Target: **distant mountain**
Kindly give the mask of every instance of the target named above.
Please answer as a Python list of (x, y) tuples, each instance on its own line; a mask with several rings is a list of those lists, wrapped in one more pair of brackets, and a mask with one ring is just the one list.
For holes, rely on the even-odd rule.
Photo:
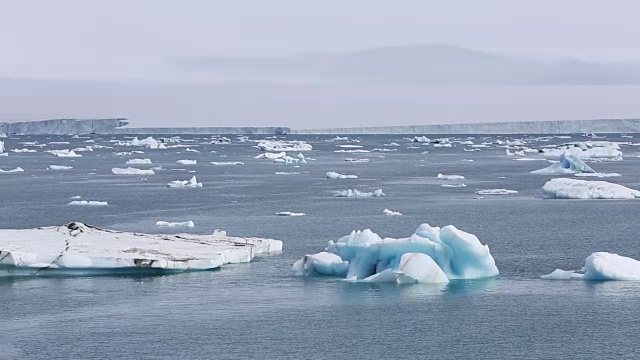
[(191, 73), (196, 72), (257, 80), (266, 79), (306, 79), (324, 81), (354, 81), (390, 83), (447, 84), (499, 84), (522, 85), (615, 85), (640, 84), (640, 64), (615, 64), (595, 63), (576, 60), (547, 62), (508, 56), (463, 48), (444, 44), (429, 45), (397, 46), (381, 47), (340, 54), (309, 54), (286, 58), (181, 57), (172, 59), (172, 63), (177, 69)]

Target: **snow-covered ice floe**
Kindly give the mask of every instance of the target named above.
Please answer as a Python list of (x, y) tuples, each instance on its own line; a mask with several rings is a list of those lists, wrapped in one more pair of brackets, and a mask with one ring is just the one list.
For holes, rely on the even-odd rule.
[(179, 160), (178, 159), (177, 164), (186, 165), (195, 165), (197, 164), (197, 160), (183, 159), (184, 160)]
[(556, 175), (560, 175), (582, 173), (595, 173), (595, 171), (576, 156), (565, 153), (560, 155), (560, 161), (552, 164), (549, 167), (529, 172), (533, 174)]
[(355, 231), (335, 242), (330, 241), (325, 252), (306, 256), (293, 264), (292, 271), (298, 276), (315, 276), (320, 275), (341, 277), (351, 281), (410, 283), (445, 283), (455, 279), (472, 279), (497, 276), (499, 272), (487, 245), (482, 245), (475, 235), (459, 230), (451, 225), (442, 228), (432, 227), (425, 223), (419, 226), (415, 233), (408, 238), (381, 238), (371, 230)]
[(333, 196), (337, 197), (360, 198), (380, 197), (385, 196), (382, 189), (378, 189), (372, 192), (363, 192), (359, 190), (355, 189), (347, 189), (349, 190), (335, 191)]
[(0, 230), (0, 275), (9, 276), (64, 275), (112, 274), (160, 272), (177, 272), (215, 269), (225, 264), (250, 262), (257, 254), (282, 251), (282, 242), (278, 240), (254, 238), (229, 237), (220, 232), (214, 235), (194, 235), (186, 234), (174, 235), (146, 234), (111, 231), (76, 222), (62, 226), (20, 230), (10, 229)]
[(303, 213), (298, 213), (285, 211), (283, 212), (277, 212), (276, 215), (279, 216), (290, 216), (294, 217), (299, 216), (304, 216), (307, 214)]
[(282, 152), (276, 153), (265, 152), (256, 156), (255, 159), (275, 159), (282, 158), (286, 156), (287, 156), (286, 152)]
[(482, 189), (480, 190), (476, 190), (475, 193), (479, 195), (505, 195), (516, 194), (519, 192), (515, 190), (505, 189)]
[(348, 175), (342, 174), (335, 172), (327, 172), (326, 174), (326, 178), (333, 179), (357, 179), (358, 177), (359, 176), (353, 175)]
[(52, 170), (69, 170), (74, 168), (72, 166), (56, 165), (49, 165), (47, 169)]
[(107, 206), (109, 202), (103, 201), (98, 201), (88, 200), (90, 201), (84, 200), (75, 200), (70, 202), (66, 205), (79, 206)]
[(154, 171), (150, 169), (145, 170), (136, 168), (129, 167), (127, 168), (113, 168), (112, 167), (111, 172), (116, 175), (155, 175)]
[(542, 279), (555, 280), (562, 280), (575, 279), (599, 281), (609, 280), (632, 281), (640, 281), (640, 261), (630, 258), (606, 252), (595, 252), (586, 258), (584, 267), (579, 270), (571, 270), (567, 271), (558, 269), (549, 274), (541, 276)]
[(141, 158), (137, 158), (135, 159), (131, 159), (126, 162), (127, 165), (137, 165), (152, 164), (152, 163), (151, 159), (146, 158), (140, 159)]
[(167, 148), (165, 144), (157, 140), (152, 137), (148, 137), (144, 139), (140, 140), (136, 137), (131, 140), (132, 141), (121, 143), (120, 145), (124, 146), (128, 146), (145, 147), (151, 149), (163, 149)]
[(383, 212), (384, 215), (389, 216), (402, 216), (403, 214), (397, 211), (390, 210), (388, 209), (384, 209)]
[(82, 157), (82, 155), (78, 154), (72, 150), (64, 149), (66, 150), (51, 150), (47, 151), (50, 152), (53, 156), (57, 157), (72, 158)]
[(307, 143), (303, 141), (277, 141), (263, 140), (258, 143), (257, 146), (260, 150), (265, 151), (275, 152), (298, 151), (312, 151), (312, 145)]
[(24, 172), (24, 169), (20, 167), (17, 167), (12, 169), (6, 170), (4, 170), (0, 169), (0, 173), (15, 173)]
[(614, 177), (618, 177), (623, 176), (619, 173), (577, 173), (572, 175), (579, 177), (592, 177), (603, 178)]
[(292, 157), (287, 155), (283, 157), (273, 159), (274, 163), (298, 164), (305, 164), (307, 163), (305, 158), (303, 154), (299, 153), (296, 157)]
[(545, 197), (561, 199), (629, 199), (640, 198), (640, 191), (634, 190), (618, 184), (611, 183), (604, 181), (592, 181), (564, 178), (557, 178), (549, 181), (542, 187)]
[(194, 222), (189, 220), (190, 221), (181, 222), (177, 222), (157, 221), (155, 224), (156, 226), (161, 227), (187, 227), (192, 228), (195, 226)]
[(172, 188), (196, 188), (201, 187), (203, 186), (201, 182), (197, 182), (196, 176), (194, 176), (189, 180), (178, 180), (172, 181), (168, 183), (167, 187)]
[(458, 184), (443, 184), (439, 185), (442, 187), (455, 188), (461, 188), (466, 187), (466, 184), (462, 183)]
[(586, 142), (575, 142), (561, 145), (556, 148), (547, 148), (539, 150), (542, 156), (549, 157), (559, 157), (563, 154), (567, 153), (581, 159), (614, 159), (618, 160), (622, 159), (622, 153), (618, 144), (613, 142), (603, 141), (588, 141)]
[(438, 179), (445, 180), (461, 180), (465, 179), (465, 177), (461, 175), (444, 175), (440, 173), (437, 176)]

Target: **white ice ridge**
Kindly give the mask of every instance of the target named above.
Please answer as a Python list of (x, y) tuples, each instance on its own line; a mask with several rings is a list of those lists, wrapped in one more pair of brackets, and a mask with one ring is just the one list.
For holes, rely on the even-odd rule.
[(0, 173), (15, 173), (24, 172), (24, 169), (20, 167), (16, 167), (16, 168), (8, 170), (4, 170), (0, 169)]
[(56, 165), (49, 165), (48, 168), (50, 170), (66, 170), (73, 169), (73, 167), (72, 166)]
[(118, 175), (155, 175), (154, 171), (150, 169), (146, 170), (135, 168), (130, 167), (126, 168), (112, 168), (111, 170), (113, 174)]
[(572, 270), (567, 271), (558, 269), (549, 274), (541, 276), (542, 279), (557, 280), (576, 279), (602, 281), (607, 280), (631, 280), (636, 281), (640, 280), (640, 261), (630, 258), (606, 252), (595, 252), (586, 258), (585, 265), (582, 269), (574, 271)]
[(475, 193), (481, 195), (507, 195), (516, 194), (519, 192), (515, 190), (505, 189), (483, 189), (481, 190), (476, 190)]
[(83, 275), (90, 274), (114, 274), (142, 272), (175, 272), (216, 269), (225, 264), (249, 262), (258, 254), (282, 251), (282, 242), (278, 240), (254, 238), (229, 237), (220, 232), (214, 235), (158, 235), (111, 231), (80, 223), (71, 223), (66, 226), (19, 230), (11, 229), (0, 230), (0, 275), (7, 276), (61, 274)]
[(347, 189), (349, 190), (335, 191), (333, 196), (337, 197), (360, 198), (381, 197), (385, 196), (382, 189), (378, 189), (373, 192), (363, 192), (359, 190), (355, 189)]
[(529, 172), (533, 174), (556, 175), (560, 175), (582, 173), (595, 173), (595, 171), (576, 156), (566, 153), (560, 154), (560, 161), (552, 164), (549, 167)]
[(312, 145), (307, 143), (303, 141), (279, 141), (263, 140), (258, 143), (257, 146), (260, 150), (265, 151), (275, 152), (288, 151), (308, 151), (312, 150)]
[(402, 216), (403, 214), (397, 211), (390, 210), (388, 209), (384, 209), (383, 212), (384, 215), (389, 216)]
[(151, 159), (145, 158), (141, 159), (131, 159), (126, 162), (127, 165), (139, 165), (148, 164), (152, 164), (152, 163)]
[(195, 165), (197, 164), (197, 160), (182, 159), (184, 160), (179, 160), (178, 159), (177, 164), (186, 165)]
[(186, 181), (187, 180), (178, 180), (172, 181), (168, 183), (167, 187), (172, 188), (196, 188), (201, 187), (203, 186), (201, 182), (197, 182), (196, 176), (193, 176), (190, 180)]
[(557, 178), (549, 181), (541, 188), (547, 197), (561, 199), (629, 199), (640, 198), (640, 191), (634, 190), (618, 184), (611, 183), (604, 181), (592, 181), (564, 178)]
[(444, 175), (440, 173), (437, 176), (438, 179), (445, 180), (461, 180), (465, 179), (465, 177), (460, 175)]
[(336, 172), (327, 172), (326, 175), (327, 178), (332, 179), (356, 179), (359, 177), (355, 175), (350, 175), (340, 174)]
[(482, 244), (475, 235), (461, 231), (451, 225), (440, 228), (422, 224), (410, 238), (381, 238), (370, 230), (355, 231), (335, 242), (330, 241), (325, 252), (305, 256), (294, 264), (292, 270), (297, 275), (304, 276), (327, 275), (339, 276), (351, 281), (413, 283), (419, 282), (444, 283), (454, 279), (471, 279), (496, 276), (499, 272), (487, 246)]
[(177, 222), (157, 221), (155, 224), (156, 226), (161, 227), (188, 227), (192, 228), (195, 226), (194, 222), (189, 220), (190, 221), (181, 222)]
[(70, 202), (66, 205), (81, 206), (107, 206), (109, 202), (103, 201), (96, 201), (88, 200), (90, 201), (84, 200), (75, 200)]

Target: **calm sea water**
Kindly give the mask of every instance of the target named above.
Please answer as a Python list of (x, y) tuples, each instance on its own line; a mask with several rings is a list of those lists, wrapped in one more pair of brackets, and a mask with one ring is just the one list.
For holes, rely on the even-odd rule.
[[(120, 158), (112, 153), (126, 149), (99, 149), (75, 159), (55, 158), (42, 150), (87, 146), (82, 138), (31, 136), (5, 140), (8, 149), (21, 148), (24, 141), (68, 141), (72, 144), (50, 145), (35, 152), (0, 157), (0, 168), (24, 167), (25, 173), (0, 175), (0, 228), (29, 228), (78, 221), (118, 230), (159, 233), (155, 220), (195, 221), (193, 232), (207, 234), (218, 228), (232, 235), (270, 237), (285, 241), (285, 252), (257, 258), (254, 263), (228, 266), (218, 271), (150, 277), (97, 277), (0, 279), (0, 358), (67, 359), (103, 358), (206, 359), (269, 358), (288, 359), (564, 358), (633, 359), (640, 350), (636, 337), (640, 330), (640, 283), (628, 282), (543, 281), (538, 277), (557, 268), (578, 269), (592, 251), (608, 251), (640, 259), (640, 201), (583, 201), (542, 199), (540, 188), (549, 177), (527, 173), (548, 165), (543, 161), (514, 161), (496, 146), (479, 152), (465, 152), (462, 145), (442, 149), (412, 144), (395, 136), (359, 136), (365, 149), (380, 148), (393, 141), (400, 143), (398, 151), (388, 153), (346, 154), (334, 153), (337, 144), (324, 141), (330, 137), (294, 137), (314, 144), (314, 150), (304, 154), (314, 159), (299, 167), (252, 159), (259, 153), (252, 143), (202, 144), (204, 138), (191, 136), (199, 155), (179, 149), (151, 150)], [(382, 236), (407, 237), (423, 222), (439, 226), (452, 224), (479, 237), (491, 250), (501, 274), (489, 280), (455, 281), (445, 286), (424, 285), (354, 284), (331, 278), (298, 278), (289, 272), (293, 262), (306, 254), (322, 251), (326, 243), (357, 229), (371, 228)], [(624, 162), (590, 163), (599, 172), (620, 172), (624, 176), (607, 180), (640, 189), (640, 146), (623, 146)], [(128, 158), (149, 158), (166, 169), (148, 177), (111, 175), (111, 167), (124, 167)], [(349, 188), (368, 190), (383, 189), (387, 196), (379, 199), (342, 199), (332, 197), (332, 191)], [(190, 178), (192, 170), (205, 185), (200, 189), (167, 189), (167, 181)], [(443, 188), (435, 177), (439, 173), (465, 175), (467, 188)], [(474, 189), (503, 188), (518, 190), (518, 195), (475, 198)], [(108, 207), (74, 207), (65, 205), (74, 194), (89, 200), (109, 201)], [(327, 180), (324, 175), (328, 170), (361, 176), (355, 180)], [(211, 166), (209, 161), (244, 161), (246, 166)], [(306, 212), (304, 217), (277, 217), (279, 211)], [(405, 216), (388, 218), (381, 213), (386, 208), (401, 211)], [(51, 164), (74, 166), (68, 171), (45, 170)], [(349, 163), (342, 160), (347, 157), (372, 159), (369, 163)], [(176, 165), (178, 159), (197, 159), (196, 166)], [(640, 141), (640, 134), (634, 140), (610, 135), (607, 140)], [(570, 140), (566, 139), (529, 144), (533, 147)], [(97, 143), (105, 144), (112, 136), (94, 137)], [(476, 143), (498, 139), (475, 136)], [(277, 171), (300, 174), (277, 175)]]

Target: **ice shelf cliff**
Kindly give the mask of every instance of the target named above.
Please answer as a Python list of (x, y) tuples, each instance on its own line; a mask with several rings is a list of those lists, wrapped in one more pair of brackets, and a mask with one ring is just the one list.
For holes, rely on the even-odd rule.
[(75, 135), (98, 134), (112, 134), (119, 128), (128, 124), (127, 120), (123, 118), (114, 118), (112, 119), (57, 119), (37, 121), (14, 122), (8, 123), (4, 122), (0, 124), (0, 133), (13, 134), (38, 135)]
[(291, 130), (292, 134), (554, 134), (587, 133), (640, 133), (640, 119), (603, 119), (601, 120), (572, 120), (550, 121), (532, 121), (477, 123), (455, 124), (421, 125), (364, 127), (320, 129), (307, 129)]

